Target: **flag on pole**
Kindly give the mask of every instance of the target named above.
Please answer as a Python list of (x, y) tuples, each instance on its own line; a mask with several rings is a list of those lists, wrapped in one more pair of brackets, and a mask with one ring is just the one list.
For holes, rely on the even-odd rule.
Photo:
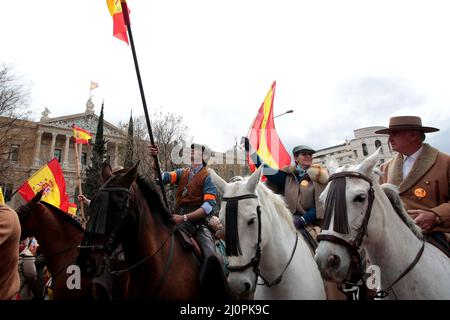
[(68, 213), (72, 215), (76, 215), (77, 210), (77, 206), (76, 203), (69, 203), (68, 209)]
[(60, 165), (56, 158), (49, 162), (30, 177), (18, 190), (19, 194), (23, 197), (26, 202), (30, 201), (39, 191), (44, 190), (42, 197), (42, 200), (66, 212), (68, 211), (69, 201), (68, 195), (66, 193), (66, 189), (64, 177)]
[[(273, 116), (273, 105), (275, 93), (276, 82), (274, 81), (261, 106), (252, 124), (249, 132), (247, 136), (252, 149), (256, 151), (261, 160), (268, 166), (274, 169), (280, 169), (290, 165), (291, 159), (289, 154), (283, 145), (276, 131)], [(250, 171), (254, 172), (256, 168), (255, 163), (249, 158)]]
[(91, 81), (90, 89), (91, 91), (99, 87), (98, 83)]
[(88, 144), (90, 139), (92, 138), (92, 134), (85, 130), (73, 125), (75, 143), (80, 144)]
[(106, 0), (109, 11), (113, 19), (113, 36), (127, 43), (128, 44), (127, 28), (125, 24), (124, 17), (122, 12), (122, 8), (121, 1), (119, 0)]
[(5, 204), (4, 198), (1, 186), (0, 189), (0, 202), (1, 204)]

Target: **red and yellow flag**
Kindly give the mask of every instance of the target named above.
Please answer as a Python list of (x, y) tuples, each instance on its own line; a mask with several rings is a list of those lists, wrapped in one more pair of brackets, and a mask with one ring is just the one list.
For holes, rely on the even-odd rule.
[(91, 81), (90, 89), (91, 91), (99, 87), (99, 84), (95, 82)]
[(68, 211), (69, 201), (68, 196), (66, 193), (66, 189), (64, 177), (60, 165), (56, 158), (49, 162), (32, 175), (18, 190), (18, 191), (25, 201), (30, 201), (39, 191), (44, 190), (42, 200), (66, 212)]
[(76, 203), (69, 203), (68, 209), (68, 213), (71, 215), (76, 215), (77, 210), (77, 206)]
[(92, 138), (92, 134), (85, 130), (73, 125), (75, 143), (80, 144), (88, 144), (90, 139)]
[(4, 198), (1, 186), (0, 189), (0, 202), (1, 204), (5, 204)]
[[(280, 169), (290, 165), (291, 161), (290, 155), (286, 150), (277, 134), (274, 123), (273, 114), (273, 104), (275, 93), (276, 82), (274, 81), (261, 106), (251, 126), (249, 134), (247, 136), (252, 149), (257, 151), (257, 153), (261, 160), (268, 166), (275, 169)], [(256, 168), (254, 162), (249, 159), (250, 170), (253, 172)]]
[(114, 36), (128, 44), (127, 28), (125, 22), (122, 10), (121, 0), (106, 0), (109, 11), (113, 19), (113, 36)]

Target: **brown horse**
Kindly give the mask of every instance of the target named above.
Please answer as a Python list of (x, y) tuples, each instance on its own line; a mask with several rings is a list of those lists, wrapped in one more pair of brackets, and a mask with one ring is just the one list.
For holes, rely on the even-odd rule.
[[(123, 297), (122, 293), (124, 289), (127, 278), (126, 272), (119, 278), (112, 279), (113, 283), (109, 286), (115, 286), (116, 292), (109, 296), (102, 288), (91, 281), (92, 280), (85, 277), (80, 278), (80, 289), (75, 288), (69, 289), (67, 282), (72, 283), (74, 280), (68, 278), (74, 275), (76, 271), (67, 267), (76, 265), (77, 257), (79, 255), (81, 242), (84, 236), (85, 230), (77, 221), (61, 210), (45, 202), (40, 202), (43, 192), (39, 192), (32, 200), (25, 205), (21, 206), (17, 211), (21, 225), (22, 231), (21, 238), (33, 236), (37, 239), (48, 267), (49, 271), (52, 276), (53, 295), (55, 300), (68, 299), (84, 299), (105, 300)], [(92, 250), (89, 247), (84, 250)]]
[[(54, 299), (75, 299), (84, 297), (84, 290), (74, 289), (70, 290), (67, 285), (67, 278), (73, 274), (67, 272), (67, 267), (75, 264), (79, 249), (78, 249), (84, 234), (84, 230), (80, 224), (66, 213), (55, 207), (44, 202), (40, 202), (42, 195), (42, 190), (29, 202), (16, 210), (18, 214), (21, 225), (22, 232), (21, 237), (22, 239), (33, 235), (37, 240), (44, 256), (47, 262), (47, 267), (52, 276)], [(81, 284), (82, 288), (85, 288), (84, 279)]]
[[(221, 290), (214, 281), (210, 281), (211, 287), (200, 285), (199, 276), (200, 265), (199, 261), (192, 251), (187, 249), (177, 235), (178, 231), (154, 184), (138, 175), (138, 163), (131, 168), (113, 174), (110, 165), (104, 164), (102, 174), (105, 183), (91, 203), (91, 215), (83, 245), (89, 245), (93, 243), (99, 246), (104, 246), (106, 262), (110, 253), (114, 251), (119, 243), (122, 245), (124, 254), (128, 265), (129, 279), (126, 298), (131, 299), (167, 299), (171, 300), (194, 299), (207, 297), (211, 299), (224, 299), (226, 290)], [(84, 264), (81, 258), (80, 265)]]

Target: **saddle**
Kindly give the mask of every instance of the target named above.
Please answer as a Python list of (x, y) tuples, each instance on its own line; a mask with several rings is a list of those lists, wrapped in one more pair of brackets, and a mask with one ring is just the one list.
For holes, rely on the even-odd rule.
[(189, 251), (193, 251), (196, 256), (201, 260), (202, 258), (202, 254), (199, 246), (196, 241), (189, 232), (178, 226), (176, 226), (174, 230), (174, 232), (177, 237), (179, 241), (182, 245), (184, 249)]

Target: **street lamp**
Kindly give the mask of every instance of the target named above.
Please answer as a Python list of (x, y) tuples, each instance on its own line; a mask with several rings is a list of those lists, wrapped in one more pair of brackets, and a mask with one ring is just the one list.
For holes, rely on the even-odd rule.
[(274, 118), (276, 118), (285, 114), (289, 113), (293, 113), (295, 111), (293, 110), (289, 110), (283, 113), (273, 117)]

